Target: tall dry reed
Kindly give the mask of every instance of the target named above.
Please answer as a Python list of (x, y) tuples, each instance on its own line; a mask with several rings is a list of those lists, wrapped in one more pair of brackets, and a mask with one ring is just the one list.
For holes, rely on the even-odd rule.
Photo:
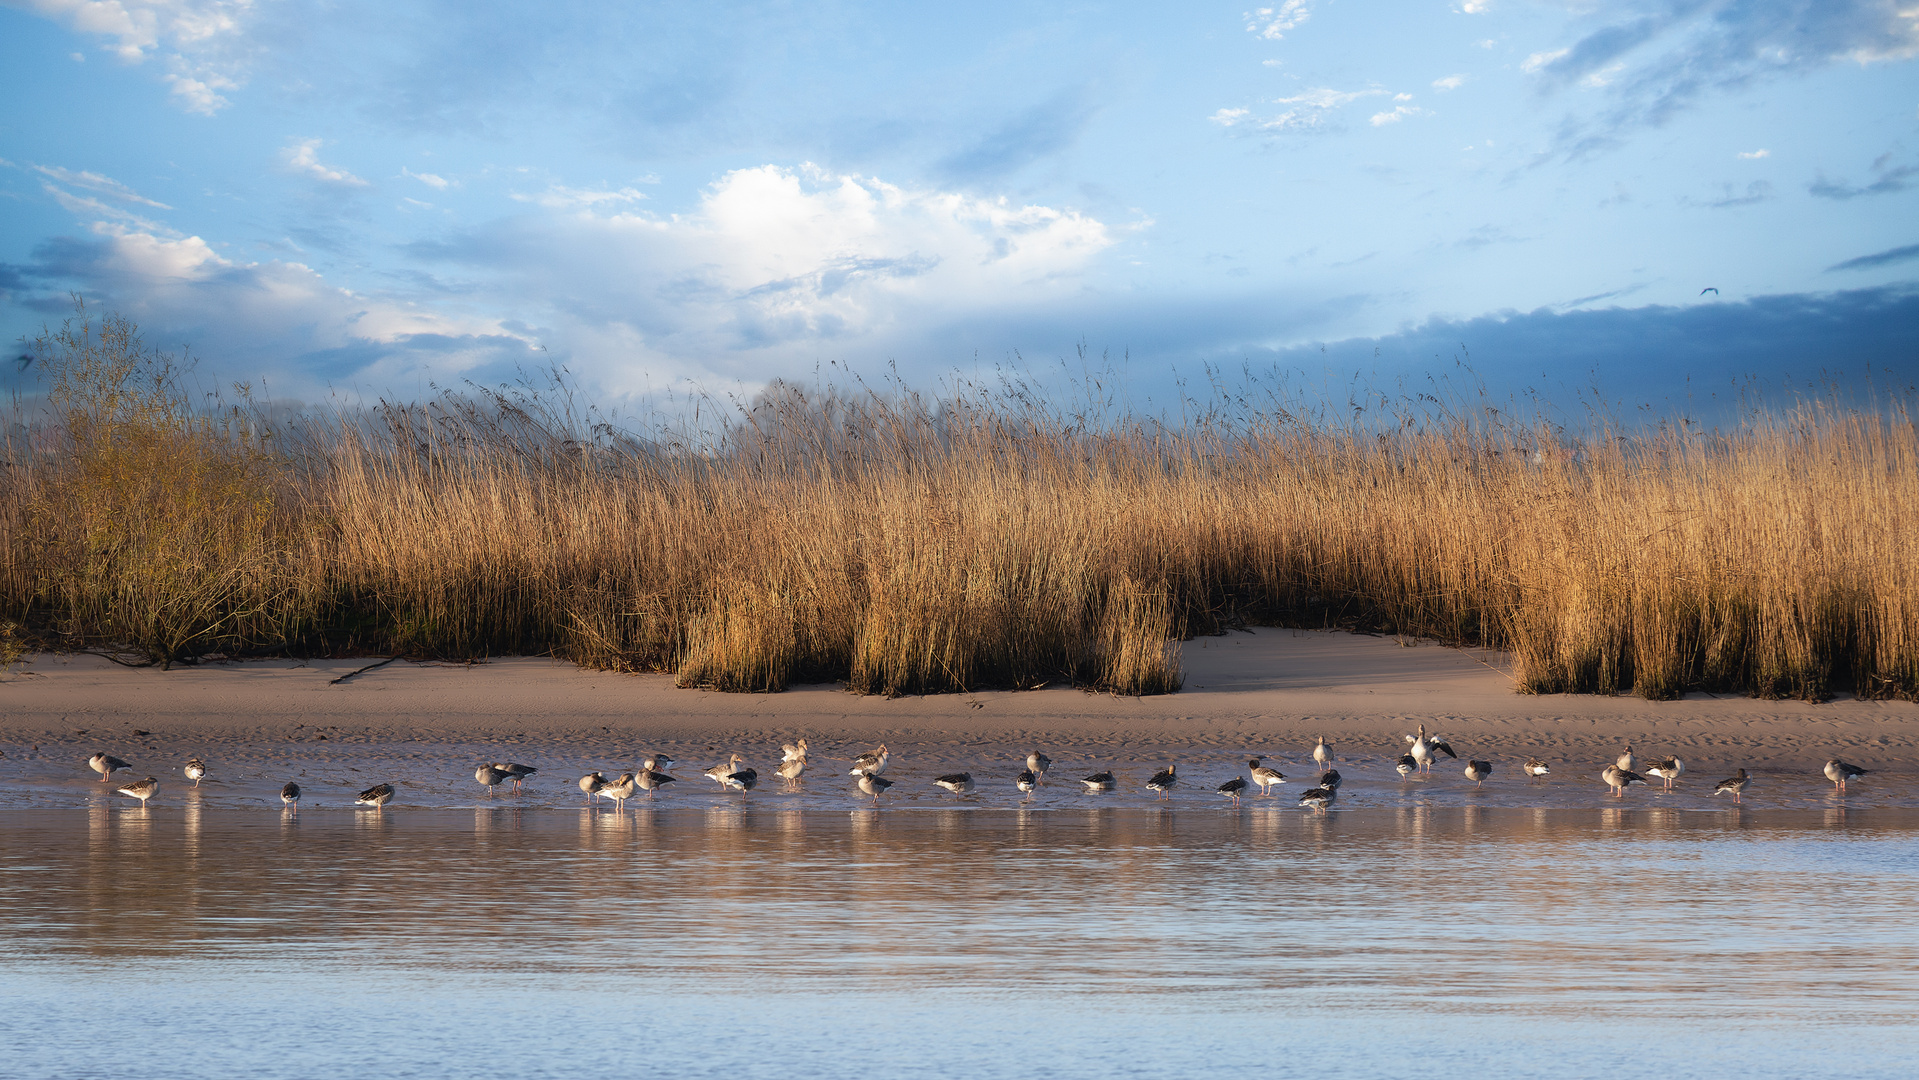
[(1820, 699), (1847, 690), (1869, 697), (1919, 697), (1919, 438), (1905, 406), (1759, 413), (1733, 432), (1599, 430), (1581, 440), (1480, 407), (1405, 407), (1390, 421), (1327, 422), (1284, 398), (1166, 426), (1122, 415), (1052, 408), (1018, 387), (942, 399), (775, 388), (701, 438), (636, 437), (574, 414), (564, 393), (478, 392), (265, 428), (241, 410), (190, 409), (171, 370), (121, 320), (82, 322), (39, 346), (54, 375), (50, 424), (16, 428), (0, 498), (0, 604), (42, 645), (129, 647), (163, 663), (219, 652), (387, 652), (458, 657), (545, 652), (599, 667), (675, 672), (681, 686), (774, 692), (796, 681), (841, 680), (858, 693), (895, 694), (1068, 683), (1140, 695), (1179, 688), (1179, 638), (1245, 624), (1354, 627), (1510, 648), (1523, 691), (1676, 694), (1695, 689)]

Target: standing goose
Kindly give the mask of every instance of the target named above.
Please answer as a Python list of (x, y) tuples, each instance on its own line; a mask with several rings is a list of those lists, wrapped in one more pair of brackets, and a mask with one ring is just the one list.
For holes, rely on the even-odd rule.
[(1146, 788), (1156, 793), (1157, 797), (1162, 798), (1178, 783), (1176, 775), (1176, 764), (1171, 764), (1165, 769), (1155, 774), (1147, 781)]
[(799, 786), (802, 776), (807, 764), (807, 758), (803, 755), (784, 761), (776, 768), (775, 772), (784, 782), (789, 789)]
[(1626, 772), (1631, 772), (1636, 768), (1637, 759), (1629, 742), (1624, 752), (1619, 755), (1615, 763), (1617, 768)]
[(676, 782), (676, 778), (654, 769), (644, 769), (636, 776), (636, 783), (639, 788), (646, 791), (649, 799), (653, 798), (654, 792), (662, 788), (667, 784)]
[(130, 783), (117, 789), (117, 792), (139, 800), (144, 808), (148, 800), (158, 792), (159, 784), (156, 778), (150, 776), (142, 780)]
[(858, 772), (859, 778), (857, 785), (860, 791), (872, 797), (876, 805), (881, 795), (895, 783), (873, 773), (865, 772)]
[(1038, 784), (1043, 785), (1045, 781), (1045, 777), (1052, 763), (1051, 759), (1037, 749), (1033, 749), (1027, 756), (1025, 764), (1027, 770), (1033, 773)]
[(1548, 776), (1551, 772), (1548, 763), (1536, 758), (1531, 758), (1521, 767), (1530, 780)]
[(1112, 790), (1116, 782), (1110, 771), (1103, 771), (1080, 779), (1088, 792), (1103, 792)]
[(131, 769), (130, 763), (101, 751), (94, 754), (88, 761), (89, 766), (95, 771), (100, 773), (102, 782), (108, 782), (114, 772)]
[(1676, 756), (1665, 759), (1653, 761), (1648, 764), (1645, 770), (1646, 775), (1663, 780), (1664, 789), (1670, 791), (1685, 768), (1683, 761)]
[(513, 784), (516, 792), (522, 790), (523, 781), (538, 771), (538, 768), (515, 763), (507, 762), (505, 763), (492, 763), (492, 768), (504, 774)]
[(1607, 784), (1615, 797), (1623, 797), (1624, 789), (1634, 784), (1647, 784), (1646, 778), (1613, 764), (1602, 771), (1601, 778)]
[(724, 778), (722, 782), (725, 787), (741, 792), (743, 796), (757, 785), (757, 771), (749, 767), (741, 767)]
[(635, 773), (627, 772), (621, 774), (617, 781), (608, 782), (602, 786), (599, 793), (616, 801), (616, 813), (623, 810), (624, 801), (633, 795), (637, 785)]
[(1836, 789), (1842, 792), (1846, 790), (1848, 781), (1854, 778), (1867, 775), (1867, 771), (1835, 757), (1826, 763), (1823, 770), (1825, 776), (1835, 784)]
[(482, 764), (477, 767), (474, 775), (476, 780), (486, 788), (488, 796), (492, 797), (494, 789), (497, 785), (510, 779), (510, 775), (497, 767), (489, 764)]
[(1277, 771), (1262, 764), (1262, 759), (1257, 757), (1249, 760), (1248, 765), (1253, 783), (1260, 787), (1262, 796), (1271, 797), (1270, 787), (1286, 782), (1286, 777)]
[(1478, 787), (1483, 788), (1483, 782), (1492, 774), (1492, 766), (1490, 762), (1478, 760), (1469, 760), (1463, 774), (1468, 778), (1474, 781)]
[(599, 794), (606, 784), (606, 779), (601, 771), (593, 771), (581, 777), (578, 783), (580, 790), (588, 796), (590, 802), (596, 802)]
[(1321, 813), (1325, 813), (1336, 800), (1337, 796), (1337, 787), (1320, 786), (1308, 790), (1302, 793), (1299, 799), (1299, 805), (1309, 807)]
[(296, 809), (301, 797), (301, 790), (297, 782), (289, 782), (282, 789), (280, 794), (283, 804)]
[(805, 760), (808, 753), (808, 741), (802, 738), (793, 743), (782, 744), (782, 764)]
[(1024, 769), (1016, 778), (1015, 783), (1018, 790), (1029, 795), (1038, 784), (1038, 778), (1032, 769)]
[(1403, 779), (1411, 776), (1419, 768), (1419, 762), (1412, 754), (1400, 756), (1395, 766), (1396, 770)]
[(878, 776), (883, 774), (887, 767), (890, 755), (885, 745), (881, 744), (873, 751), (856, 757), (853, 761), (853, 768), (849, 771), (849, 775), (869, 775)]
[(726, 761), (712, 766), (705, 770), (703, 774), (722, 786), (726, 786), (726, 778), (735, 772), (740, 762), (744, 760), (742, 756), (735, 753)]
[(202, 759), (195, 757), (188, 760), (183, 771), (186, 778), (194, 782), (195, 787), (198, 787), (206, 772), (206, 762)]
[(1312, 760), (1322, 768), (1328, 765), (1332, 759), (1331, 744), (1325, 741), (1322, 735), (1316, 735), (1316, 744), (1312, 751)]
[(1726, 794), (1734, 794), (1736, 803), (1742, 803), (1742, 793), (1749, 783), (1749, 778), (1745, 769), (1739, 768), (1734, 777), (1720, 781), (1714, 788), (1714, 795)]
[(961, 772), (939, 776), (933, 780), (934, 784), (959, 795), (966, 795), (975, 790), (975, 783), (969, 772)]
[(395, 796), (395, 789), (391, 783), (381, 783), (362, 791), (356, 798), (356, 805), (367, 805), (383, 810), (383, 806)]
[(1228, 798), (1236, 805), (1240, 805), (1242, 793), (1249, 785), (1245, 777), (1235, 776), (1216, 787), (1216, 793)]

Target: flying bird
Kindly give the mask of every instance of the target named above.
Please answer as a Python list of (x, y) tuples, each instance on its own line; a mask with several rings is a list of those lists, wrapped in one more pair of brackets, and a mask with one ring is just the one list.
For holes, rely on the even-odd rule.
[(1711, 293), (1719, 296), (1720, 290), (1715, 287), (1707, 287), (1702, 289), (1699, 295), (1704, 295), (1707, 293)]

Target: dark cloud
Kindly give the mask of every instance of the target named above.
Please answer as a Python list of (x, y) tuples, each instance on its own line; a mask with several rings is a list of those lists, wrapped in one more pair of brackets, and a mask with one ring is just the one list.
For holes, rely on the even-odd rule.
[(1854, 187), (1844, 180), (1832, 181), (1822, 175), (1808, 187), (1810, 193), (1818, 197), (1843, 201), (1863, 196), (1893, 194), (1908, 190), (1919, 175), (1919, 166), (1887, 167), (1884, 156), (1872, 166), (1877, 177), (1872, 183)]
[(1001, 177), (1071, 146), (1098, 113), (1098, 104), (1088, 87), (1072, 87), (1061, 91), (1013, 117), (966, 148), (941, 160), (936, 167), (940, 174), (953, 180), (971, 181)]
[(1541, 91), (1551, 94), (1582, 83), (1600, 88), (1610, 104), (1594, 113), (1569, 114), (1559, 127), (1552, 150), (1541, 159), (1582, 160), (1614, 148), (1634, 129), (1663, 124), (1704, 97), (1735, 91), (1754, 83), (1805, 72), (1840, 62), (1910, 57), (1919, 52), (1919, 28), (1894, 0), (1662, 0), (1658, 2), (1599, 7), (1601, 21), (1555, 58), (1537, 65)]
[(1912, 244), (1846, 260), (1827, 268), (1829, 272), (1833, 271), (1869, 269), (1915, 259), (1919, 259), (1919, 244)]

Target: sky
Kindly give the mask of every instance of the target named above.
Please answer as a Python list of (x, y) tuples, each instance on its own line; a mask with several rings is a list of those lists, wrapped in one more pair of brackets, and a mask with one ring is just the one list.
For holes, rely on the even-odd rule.
[(155, 346), (189, 349), (207, 383), (244, 382), (280, 401), (412, 397), (561, 364), (596, 401), (639, 408), (668, 394), (749, 395), (773, 379), (892, 378), (923, 388), (1017, 372), (1070, 381), (1091, 362), (1122, 372), (1132, 401), (1158, 408), (1191, 386), (1253, 370), (1384, 385), (1463, 377), (1508, 390), (1672, 403), (1758, 382), (1890, 385), (1919, 378), (1919, 0), (1283, 0), (1271, 8), (1204, 3), (488, 3), (483, 0), (0, 0), (0, 332), (13, 347), (71, 313), (72, 295), (135, 319)]

